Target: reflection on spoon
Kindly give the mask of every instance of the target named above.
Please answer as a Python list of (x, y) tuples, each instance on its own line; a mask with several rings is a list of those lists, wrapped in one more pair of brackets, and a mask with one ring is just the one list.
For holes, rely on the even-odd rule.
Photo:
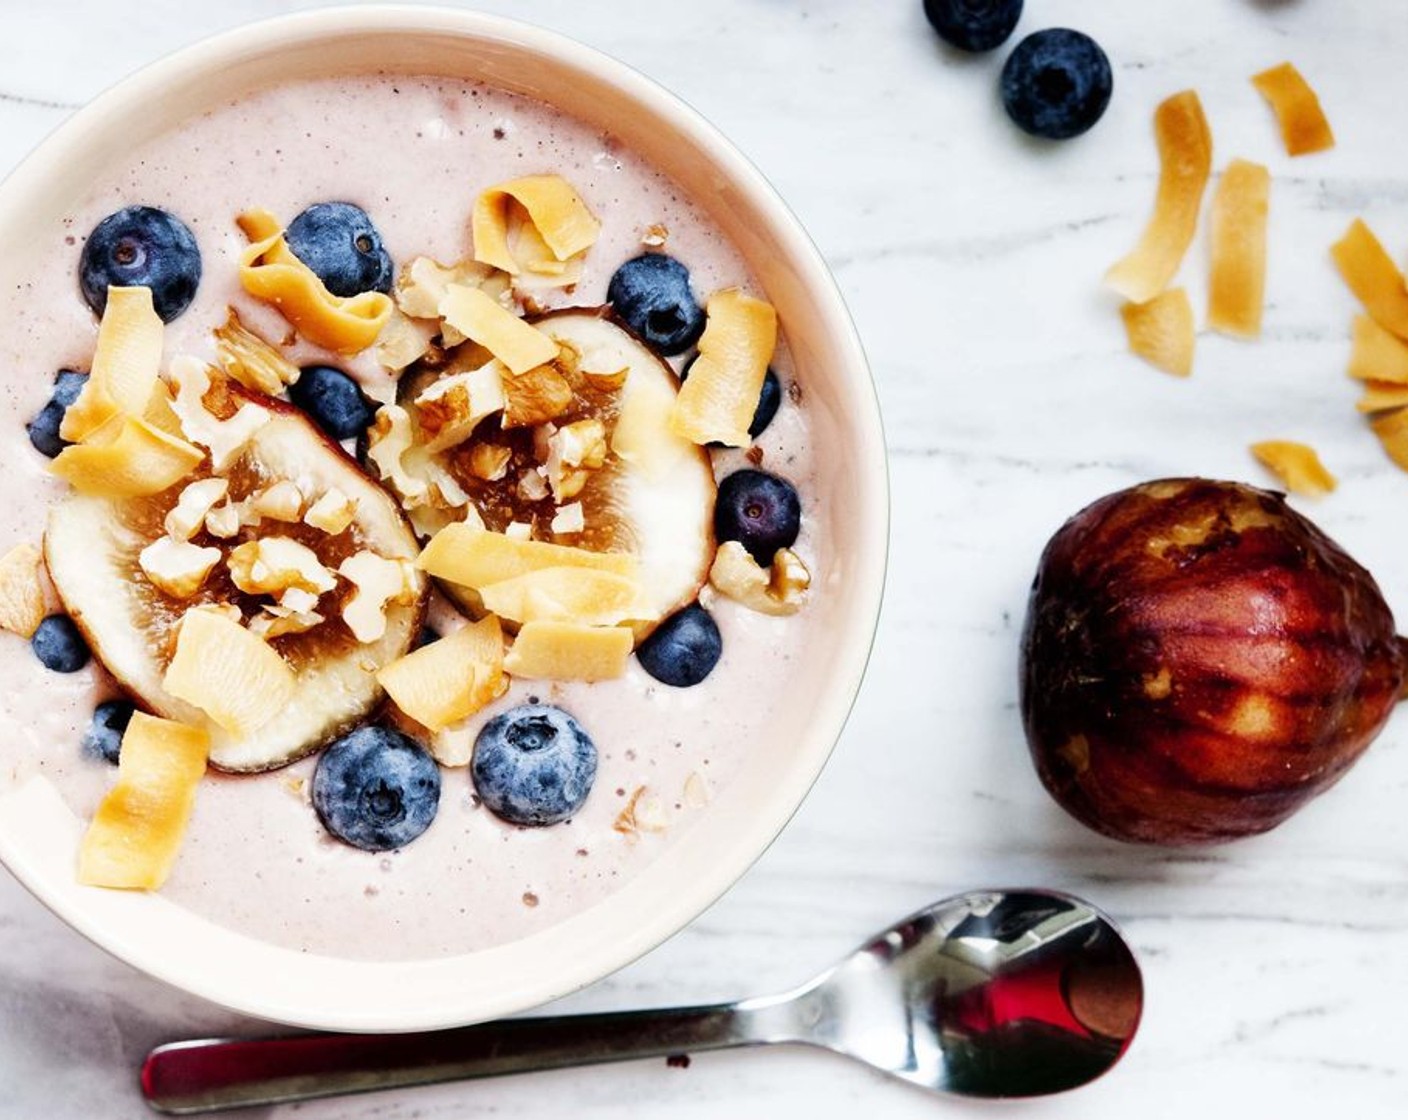
[(702, 1007), (508, 1020), (439, 1032), (391, 1035), (312, 1034), (265, 1040), (201, 1040), (168, 1044), (150, 1053), (141, 1072), (147, 1102), (160, 1111), (182, 1114), (512, 1073), (770, 1043), (808, 1044), (834, 1050), (932, 1091), (987, 1098), (1032, 1096), (1071, 1090), (1103, 1074), (1123, 1056), (1137, 1028), (1144, 998), (1140, 971), (1128, 946), (1108, 918), (1080, 899), (1046, 890), (974, 891), (933, 905), (903, 920), (806, 985), (782, 995)]

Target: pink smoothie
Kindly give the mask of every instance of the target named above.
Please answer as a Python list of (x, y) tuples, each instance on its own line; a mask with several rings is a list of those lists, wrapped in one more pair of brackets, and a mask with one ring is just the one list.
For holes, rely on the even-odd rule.
[[(423, 254), (448, 263), (470, 255), (468, 213), (479, 190), (518, 175), (552, 172), (568, 178), (604, 226), (575, 293), (554, 293), (544, 301), (556, 306), (600, 304), (616, 266), (642, 250), (641, 238), (653, 224), (668, 230), (666, 250), (689, 266), (698, 296), (732, 284), (764, 296), (716, 227), (663, 177), (598, 132), (542, 104), (484, 87), (432, 77), (312, 81), (274, 88), (201, 117), (141, 149), (73, 204), (42, 269), (20, 288), (0, 293), (2, 370), (0, 465), (9, 491), (0, 522), (0, 550), (41, 537), (47, 507), (66, 494), (25, 438), (24, 423), (42, 407), (59, 367), (88, 368), (97, 327), (78, 290), (75, 270), (84, 237), (106, 214), (137, 202), (169, 209), (191, 226), (200, 244), (205, 272), (195, 303), (166, 330), (166, 353), (214, 357), (209, 335), (233, 305), (247, 324), (274, 341), (287, 334), (287, 323), (239, 289), (235, 263), (246, 242), (232, 220), (243, 210), (262, 205), (285, 222), (314, 201), (347, 199), (368, 210), (398, 265)], [(583, 809), (568, 823), (541, 829), (511, 827), (477, 805), (467, 769), (445, 769), (438, 817), (427, 832), (403, 850), (373, 855), (344, 845), (324, 832), (306, 795), (315, 759), (253, 778), (211, 774), (202, 784), (190, 831), (164, 896), (223, 925), (296, 950), (358, 958), (411, 959), (465, 952), (522, 937), (597, 903), (683, 835), (752, 752), (787, 750), (767, 732), (774, 701), (793, 686), (793, 654), (825, 638), (830, 612), (823, 584), (800, 615), (771, 618), (705, 593), (723, 634), (725, 655), (706, 683), (684, 691), (656, 683), (633, 661), (624, 679), (592, 685), (523, 681), (468, 725), (466, 735), (497, 713), (534, 696), (569, 709), (592, 736), (601, 755), (597, 781)], [(21, 637), (0, 633), (0, 673), (7, 683), (0, 733), (6, 746), (0, 789), (40, 774), (54, 782), (73, 811), (86, 820), (115, 778), (114, 767), (83, 755), (79, 742), (96, 702), (115, 692), (97, 664), (67, 677), (44, 670)], [(793, 392), (759, 442), (765, 467), (793, 481), (803, 497), (803, 533), (796, 549), (817, 576), (825, 569), (829, 527), (815, 501), (813, 455), (804, 403), (805, 371), (792, 371), (783, 348), (773, 364)], [(300, 342), (292, 356), (342, 365), (384, 400), (393, 384), (371, 353), (338, 360)], [(617, 819), (641, 787), (639, 805), (658, 830), (621, 831)], [(718, 476), (745, 464), (739, 451), (715, 455)]]

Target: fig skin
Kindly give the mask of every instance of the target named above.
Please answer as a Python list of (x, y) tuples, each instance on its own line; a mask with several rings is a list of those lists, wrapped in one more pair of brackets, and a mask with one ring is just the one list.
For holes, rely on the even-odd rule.
[(1408, 657), (1374, 578), (1313, 524), (1287, 506), (1283, 495), (1240, 484), (1197, 479), (1170, 479), (1136, 486), (1101, 499), (1068, 520), (1042, 553), (1021, 642), (1021, 707), (1026, 735), (1040, 779), (1059, 804), (1083, 823), (1116, 839), (1172, 846), (1212, 844), (1268, 831), (1341, 777), (1382, 729), (1404, 689)]

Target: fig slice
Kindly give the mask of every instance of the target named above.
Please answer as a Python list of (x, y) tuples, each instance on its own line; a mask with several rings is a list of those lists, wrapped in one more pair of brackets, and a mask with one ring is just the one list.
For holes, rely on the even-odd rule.
[[(693, 600), (705, 582), (714, 556), (713, 515), (716, 486), (708, 451), (671, 431), (670, 420), (680, 383), (671, 368), (603, 310), (573, 308), (537, 317), (532, 324), (562, 349), (562, 377), (572, 385), (573, 400), (549, 427), (503, 428), (498, 413), (482, 420), (470, 436), (434, 456), (423, 453), (429, 439), (420, 422), (417, 402), (433, 384), (481, 367), (484, 353), (470, 344), (438, 364), (413, 367), (402, 380), (400, 398), (412, 447), (399, 455), (400, 476), (387, 479), (413, 513), (424, 512), (424, 491), (433, 481), (431, 470), (448, 473), (469, 498), (469, 509), (442, 511), (450, 526), (438, 528), (420, 562), (456, 603), (476, 616), (484, 610), (477, 588), (540, 567), (588, 563), (636, 580), (642, 589), (645, 618), (662, 619)], [(605, 456), (568, 454), (566, 435), (597, 427), (605, 433)], [(517, 548), (503, 536), (512, 524), (531, 526), (532, 540)], [(554, 452), (562, 475), (573, 475), (571, 496), (553, 492)], [(369, 457), (375, 467), (390, 462), (374, 438)], [(581, 528), (575, 518), (557, 520), (560, 509), (580, 505)], [(554, 545), (570, 549), (575, 558), (551, 551)]]
[[(270, 640), (296, 677), (293, 696), (256, 729), (242, 735), (218, 726), (198, 708), (171, 695), (161, 683), (175, 653), (178, 626), (189, 607), (239, 608), (248, 621), (264, 600), (238, 591), (225, 564), (221, 562), (191, 599), (173, 599), (144, 578), (139, 553), (165, 532), (165, 520), (184, 488), (173, 487), (155, 496), (114, 500), (80, 493), (57, 505), (50, 513), (44, 545), (50, 577), (65, 607), (85, 635), (96, 657), (143, 706), (158, 715), (209, 730), (211, 765), (224, 770), (246, 772), (276, 768), (312, 752), (365, 717), (383, 696), (374, 673), (406, 652), (419, 631), (428, 584), (417, 576), (414, 600), (387, 605), (385, 633), (373, 642), (359, 643), (334, 608), (327, 624)], [(333, 571), (352, 554), (367, 549), (387, 558), (411, 560), (419, 549), (414, 534), (394, 500), (294, 407), (274, 399), (240, 391), (232, 395), (268, 410), (271, 415), (227, 469), (231, 508), (278, 479), (294, 481), (310, 499), (336, 488), (356, 506), (348, 528), (335, 535), (305, 524), (242, 525), (230, 540), (197, 531), (194, 542), (228, 551), (273, 532), (296, 539)]]
[(1146, 303), (1164, 290), (1173, 279), (1194, 236), (1202, 200), (1211, 169), (1212, 137), (1197, 93), (1189, 89), (1167, 99), (1156, 108), (1154, 123), (1161, 168), (1154, 213), (1134, 250), (1109, 269), (1104, 279), (1107, 285), (1133, 303)]
[(1090, 827), (1122, 840), (1171, 845), (1216, 843), (1272, 829), (1342, 776), (1382, 730), (1404, 690), (1408, 659), (1390, 611), (1370, 574), (1276, 493), (1236, 483), (1172, 478), (1133, 487), (1100, 499), (1067, 521), (1047, 543), (1033, 586), (1021, 646), (1021, 710), (1033, 759), (1044, 786), (1067, 811)]

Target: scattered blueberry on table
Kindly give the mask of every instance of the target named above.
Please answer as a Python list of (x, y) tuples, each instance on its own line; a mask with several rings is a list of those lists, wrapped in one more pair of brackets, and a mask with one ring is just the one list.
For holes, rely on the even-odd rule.
[(1001, 92), (1005, 108), (1014, 123), (1033, 136), (1057, 140), (1073, 138), (1089, 130), (1105, 112), (1113, 92), (1113, 76), (1107, 55), (1093, 39), (1081, 32), (1063, 28), (1052, 28), (1033, 33), (1018, 44), (1004, 66), (1001, 81)]
[(392, 286), (393, 264), (379, 233), (368, 214), (358, 206), (345, 202), (321, 202), (308, 207), (290, 222), (285, 232), (285, 241), (291, 251), (313, 271), (332, 295), (349, 298), (365, 292), (389, 292)]
[(353, 439), (362, 436), (374, 418), (375, 409), (354, 379), (341, 370), (331, 366), (313, 365), (303, 368), (298, 380), (289, 386), (288, 392), (291, 402), (306, 413), (318, 427), (335, 440)]
[(369, 851), (385, 851), (406, 846), (422, 834), (437, 816), (442, 781), (437, 763), (423, 747), (397, 730), (368, 724), (333, 742), (320, 756), (310, 792), (316, 813), (329, 832), (350, 845)]
[(96, 708), (89, 726), (85, 731), (82, 738), (83, 750), (116, 765), (119, 760), (122, 740), (136, 707), (131, 701), (119, 699), (102, 702)]
[(700, 684), (712, 671), (722, 655), (722, 640), (717, 624), (708, 611), (694, 602), (663, 621), (638, 647), (636, 655), (643, 668), (658, 681), (675, 687), (686, 688)]
[(49, 400), (35, 417), (25, 426), (31, 443), (39, 452), (49, 458), (56, 458), (68, 444), (59, 434), (61, 425), (68, 407), (74, 403), (87, 381), (87, 374), (69, 370), (60, 370), (55, 377), (54, 387)]
[(1008, 40), (1020, 19), (1023, 9), (1023, 0), (924, 0), (924, 10), (929, 23), (944, 41), (961, 50), (974, 53), (990, 51)]
[(179, 218), (162, 209), (141, 205), (127, 207), (104, 218), (91, 232), (80, 255), (80, 286), (87, 304), (100, 317), (106, 308), (108, 287), (146, 287), (151, 290), (155, 312), (165, 322), (171, 322), (191, 304), (202, 276), (201, 256), (193, 233)]
[(801, 505), (797, 492), (790, 482), (761, 470), (743, 469), (726, 476), (719, 484), (715, 509), (714, 526), (717, 541), (739, 541), (761, 566), (770, 566), (777, 550), (789, 547), (796, 541), (800, 529)]
[(655, 352), (664, 356), (676, 355), (686, 350), (698, 340), (705, 327), (705, 313), (693, 296), (688, 269), (678, 260), (665, 254), (649, 252), (627, 261), (616, 270), (609, 283), (607, 297), (617, 316)]
[(584, 803), (592, 787), (597, 771), (597, 750), (591, 738), (572, 715), (553, 705), (526, 703), (492, 718), (480, 731), (475, 744), (471, 766), (473, 784), (484, 805), (497, 816), (511, 823), (528, 826), (552, 825), (571, 817)]
[(32, 650), (43, 665), (52, 671), (63, 673), (76, 672), (88, 663), (90, 656), (89, 648), (83, 636), (71, 618), (62, 614), (55, 614), (42, 619), (31, 639)]

